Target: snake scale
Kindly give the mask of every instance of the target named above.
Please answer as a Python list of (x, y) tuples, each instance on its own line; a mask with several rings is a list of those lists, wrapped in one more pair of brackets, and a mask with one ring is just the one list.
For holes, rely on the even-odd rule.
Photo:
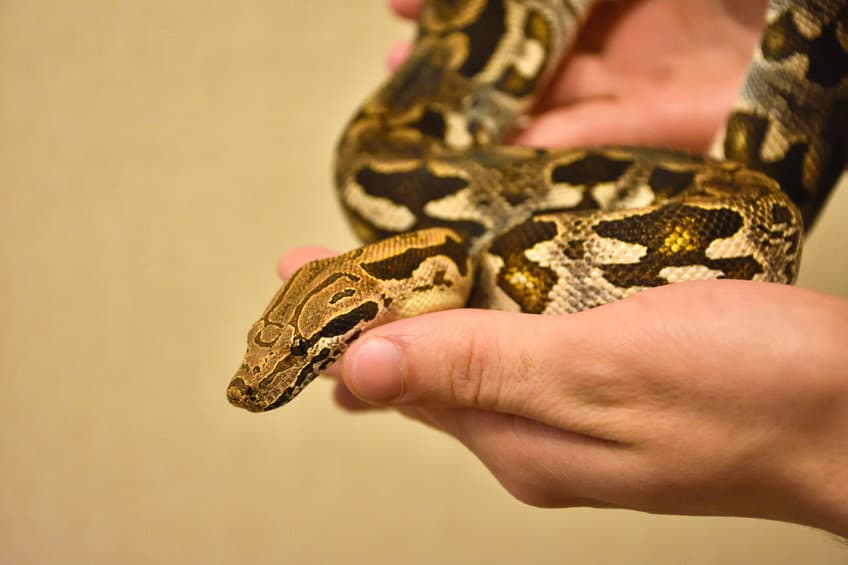
[(246, 357), (227, 388), (230, 402), (251, 411), (267, 411), (287, 403), (344, 352), (348, 345), (367, 329), (403, 317), (464, 306), (541, 314), (565, 314), (595, 307), (659, 285), (699, 279), (728, 278), (793, 283), (798, 269), (804, 228), (810, 226), (845, 167), (848, 96), (848, 0), (772, 0), (739, 97), (709, 158), (665, 149), (610, 147), (551, 150), (506, 146), (501, 142), (544, 90), (595, 3), (588, 0), (426, 0), (419, 18), (418, 33), (409, 61), (359, 108), (343, 133), (336, 152), (335, 183), (348, 219), (365, 246), (339, 256), (307, 263), (286, 282), (248, 333)]

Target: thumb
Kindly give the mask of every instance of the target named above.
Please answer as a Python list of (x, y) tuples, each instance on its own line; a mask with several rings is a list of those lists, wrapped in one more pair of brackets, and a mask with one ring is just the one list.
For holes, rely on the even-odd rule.
[(470, 408), (521, 415), (543, 420), (562, 410), (564, 388), (599, 382), (597, 377), (615, 375), (620, 360), (614, 355), (605, 355), (597, 348), (608, 347), (596, 338), (609, 332), (587, 332), (587, 323), (592, 326), (597, 315), (545, 316), (478, 310), (450, 310), (398, 321), (371, 330), (351, 346), (343, 358), (342, 372), (345, 385), (357, 396), (368, 403), (395, 406), (419, 405), (433, 407)]
[(712, 352), (717, 334), (733, 356), (745, 340), (734, 338), (757, 305), (751, 303), (751, 296), (760, 296), (768, 304), (781, 303), (769, 294), (786, 292), (777, 287), (744, 281), (706, 281), (665, 286), (640, 292), (630, 298), (576, 314), (549, 316), (466, 309), (438, 312), (391, 323), (371, 330), (356, 341), (342, 358), (342, 377), (349, 390), (367, 403), (397, 407), (468, 408), (515, 415), (592, 436), (613, 437), (613, 433), (601, 432), (599, 426), (612, 429), (617, 425), (616, 413), (628, 407), (648, 406), (659, 401), (652, 397), (676, 391), (678, 376), (703, 364), (708, 372), (718, 369)]

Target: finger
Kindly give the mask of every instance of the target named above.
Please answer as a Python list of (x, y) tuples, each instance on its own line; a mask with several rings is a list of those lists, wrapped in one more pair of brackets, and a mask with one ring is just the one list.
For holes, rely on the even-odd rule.
[(343, 409), (354, 412), (360, 412), (378, 410), (380, 408), (364, 402), (355, 396), (343, 383), (339, 382), (334, 389), (334, 401)]
[(408, 58), (412, 50), (412, 43), (409, 41), (403, 40), (392, 45), (387, 54), (385, 61), (387, 69), (391, 72), (396, 71)]
[(285, 280), (289, 278), (302, 266), (308, 262), (314, 260), (333, 256), (337, 253), (327, 248), (319, 247), (299, 247), (288, 250), (278, 259), (277, 266), (277, 272), (281, 279)]
[(607, 507), (618, 501), (615, 493), (632, 478), (637, 468), (626, 465), (628, 453), (617, 446), (548, 426), (533, 420), (490, 413), (476, 413), (464, 423), (468, 429), (466, 444), (470, 448), (510, 494), (525, 503), (540, 507), (573, 507), (578, 506)]
[(611, 144), (620, 145), (642, 145), (649, 141), (651, 130), (645, 127), (640, 113), (624, 105), (617, 98), (588, 101), (552, 110), (534, 117), (528, 126), (514, 137), (513, 143), (535, 147), (576, 147)]
[(570, 57), (554, 82), (537, 105), (535, 109), (537, 113), (583, 100), (598, 98), (609, 98), (616, 94), (619, 88), (615, 73), (611, 72), (601, 57), (595, 55), (577, 53)]
[[(693, 111), (691, 106), (669, 104), (659, 111), (655, 111), (639, 102), (624, 102), (616, 98), (589, 100), (546, 112), (533, 118), (528, 126), (513, 137), (513, 143), (535, 147), (574, 147), (608, 145), (649, 146), (659, 146), (694, 151), (703, 151), (712, 134), (712, 117), (706, 112)], [(680, 128), (679, 123), (686, 123), (688, 127)]]
[[(608, 330), (623, 323), (597, 311), (565, 317), (549, 317), (476, 310), (454, 310), (407, 319), (374, 329), (354, 343), (343, 359), (344, 380), (349, 389), (366, 402), (396, 406), (468, 408), (525, 416), (550, 425), (593, 437), (612, 438), (611, 431), (603, 429), (604, 419), (593, 414), (604, 411), (595, 404), (615, 404), (617, 393), (628, 395), (631, 387), (609, 387), (608, 381), (620, 378), (622, 364), (630, 363), (629, 359), (620, 360), (613, 343), (616, 336)], [(592, 392), (597, 385), (611, 388), (606, 395)], [(574, 352), (563, 358), (562, 351)]]
[[(373, 330), (354, 343), (343, 359), (343, 374), (345, 382), (354, 393), (367, 401), (397, 405), (414, 405), (477, 409), (519, 413), (510, 400), (519, 395), (516, 388), (539, 386), (539, 366), (544, 364), (552, 343), (512, 343), (511, 352), (521, 352), (527, 366), (518, 367), (514, 357), (501, 349), (508, 339), (506, 334), (554, 336), (549, 319), (491, 311), (469, 310), (451, 310), (399, 321)], [(528, 375), (524, 378), (504, 379), (505, 374)]]
[(335, 381), (333, 391), (333, 398), (338, 406), (348, 411), (357, 412), (379, 410), (383, 408), (365, 402), (354, 395), (345, 385), (341, 380), (341, 369), (338, 362), (330, 367), (318, 376)]
[(399, 16), (408, 19), (413, 19), (417, 18), (421, 8), (422, 0), (389, 0), (389, 4), (392, 11), (393, 11)]
[[(541, 316), (477, 310), (457, 310), (434, 313), (388, 324), (371, 330), (354, 343), (343, 358), (343, 380), (351, 391), (366, 402), (394, 406), (469, 408), (525, 417), (575, 434), (625, 444), (642, 441), (654, 418), (662, 418), (656, 407), (685, 392), (686, 380), (677, 378), (679, 368), (691, 365), (693, 356), (703, 355), (703, 327), (716, 331), (715, 311), (725, 308), (737, 288), (749, 291), (750, 281), (711, 281), (671, 285), (641, 292), (632, 298), (569, 316)], [(698, 362), (712, 367), (709, 357)], [(730, 317), (720, 321), (732, 327)]]
[(574, 50), (578, 52), (599, 53), (608, 48), (610, 41), (610, 36), (614, 34), (624, 18), (634, 10), (633, 2), (598, 2), (593, 5), (588, 20), (582, 25)]
[(336, 379), (340, 381), (342, 377), (343, 373), (342, 361), (336, 361), (321, 373), (323, 377), (324, 376)]
[(573, 507), (577, 506), (608, 507), (612, 505), (613, 483), (619, 486), (632, 478), (623, 475), (622, 459), (627, 455), (617, 446), (553, 428), (532, 420), (491, 412), (468, 409), (423, 408), (408, 406), (399, 408), (404, 415), (455, 437), (475, 454), (511, 495), (525, 503), (541, 507)]

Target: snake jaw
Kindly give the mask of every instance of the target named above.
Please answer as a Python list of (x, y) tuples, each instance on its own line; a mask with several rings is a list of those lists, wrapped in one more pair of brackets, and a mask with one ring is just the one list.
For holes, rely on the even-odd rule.
[(268, 403), (262, 400), (257, 389), (247, 384), (245, 378), (249, 373), (249, 368), (243, 364), (231, 380), (227, 390), (227, 397), (230, 403), (234, 405), (245, 409), (252, 412), (263, 412)]

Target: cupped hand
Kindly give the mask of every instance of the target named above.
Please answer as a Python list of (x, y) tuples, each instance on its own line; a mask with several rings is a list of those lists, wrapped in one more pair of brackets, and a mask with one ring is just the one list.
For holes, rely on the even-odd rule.
[[(626, 300), (570, 316), (540, 316), (476, 310), (447, 311), (394, 322), (371, 330), (354, 343), (333, 372), (344, 379), (337, 397), (348, 409), (372, 405), (392, 408), (454, 436), (472, 450), (511, 494), (530, 504), (549, 507), (608, 506), (662, 513), (751, 516), (804, 523), (848, 535), (848, 353), (848, 300), (782, 285), (726, 280), (672, 285), (642, 292)], [(285, 275), (305, 258), (318, 256), (315, 250), (285, 257), (280, 264)]]
[[(600, 2), (593, 11), (571, 57), (567, 59), (533, 114), (529, 126), (512, 141), (522, 145), (564, 147), (605, 144), (670, 147), (698, 151), (706, 150), (726, 116), (738, 92), (755, 44), (761, 32), (767, 0), (732, 2), (724, 0), (623, 0), (616, 2)], [(398, 15), (410, 19), (417, 17), (422, 0), (391, 0), (390, 5)], [(409, 50), (409, 42), (401, 42), (391, 50), (387, 59), (392, 70), (401, 64)]]

